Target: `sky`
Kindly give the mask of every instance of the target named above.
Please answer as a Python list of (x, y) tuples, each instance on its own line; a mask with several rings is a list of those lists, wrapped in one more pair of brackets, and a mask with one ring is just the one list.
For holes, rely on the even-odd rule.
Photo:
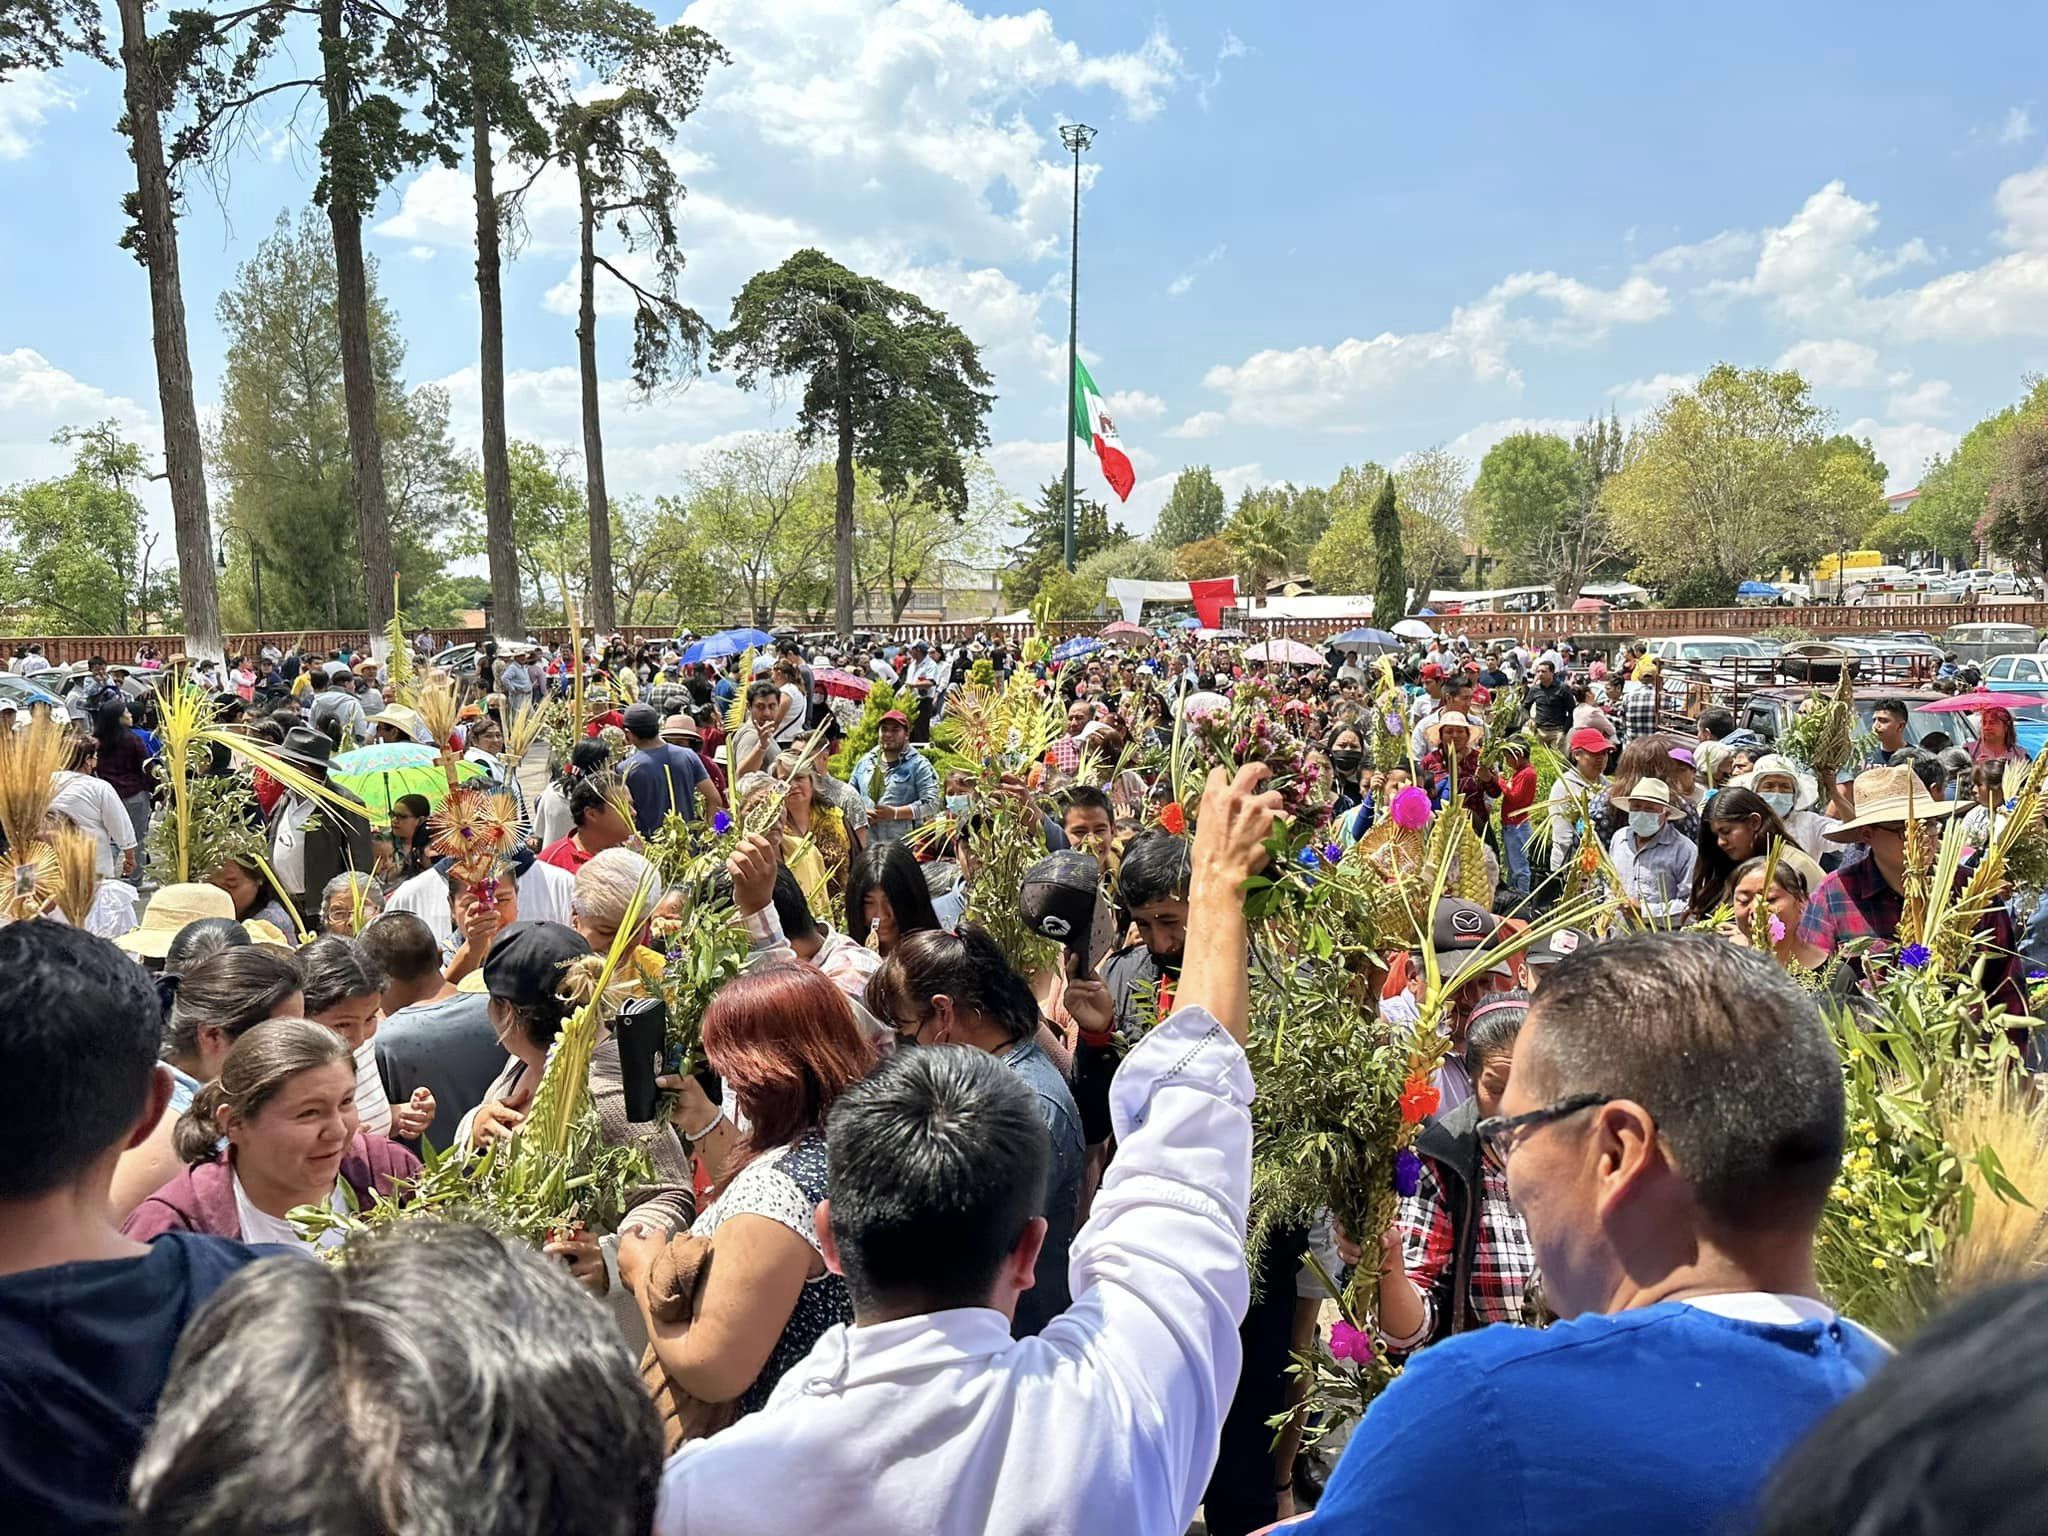
[[(686, 300), (720, 324), (744, 279), (807, 245), (925, 297), (975, 340), (996, 381), (988, 457), (1009, 490), (1026, 499), (1061, 466), (1072, 163), (1057, 139), (1062, 121), (1099, 130), (1082, 164), (1079, 337), (1139, 475), (1122, 521), (1144, 533), (1183, 466), (1208, 463), (1231, 494), (1266, 482), (1327, 483), (1344, 464), (1447, 446), (1471, 462), (1512, 431), (1570, 428), (1611, 408), (1634, 421), (1717, 362), (1799, 367), (1840, 428), (1872, 440), (1897, 491), (2048, 361), (2048, 8), (1988, 6), (1980, 19), (1891, 3), (1674, 7), (1553, 4), (1402, 6), (1300, 0), (1015, 10), (935, 0), (701, 0), (655, 12), (704, 27), (732, 53), (679, 137)], [(0, 84), (0, 484), (62, 470), (55, 430), (112, 416), (155, 443), (156, 395), (145, 274), (117, 245), (128, 167), (113, 73), (78, 63)], [(405, 378), (449, 390), (459, 445), (477, 443), (476, 320), (468, 172), (429, 169), (402, 178), (379, 203), (368, 240), (407, 349)], [(188, 186), (181, 229), (185, 295), (201, 412), (217, 398), (224, 347), (214, 302), (279, 216), (306, 203), (315, 177), (309, 127), (278, 114), (216, 182)], [(554, 448), (578, 447), (571, 188), (552, 173), (538, 183), (505, 285), (509, 430)], [(713, 375), (644, 402), (626, 380), (630, 326), (616, 302), (600, 308), (612, 492), (677, 492), (722, 442), (791, 420), (790, 400)], [(1084, 454), (1081, 489), (1111, 495)]]

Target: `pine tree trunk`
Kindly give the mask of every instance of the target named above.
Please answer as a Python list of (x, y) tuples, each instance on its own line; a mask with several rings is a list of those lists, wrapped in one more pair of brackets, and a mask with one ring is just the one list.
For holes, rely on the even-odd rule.
[(172, 503), (186, 653), (196, 659), (224, 660), (208, 501), (190, 361), (172, 197), (159, 126), (159, 89), (151, 62), (143, 0), (118, 0), (125, 99), (131, 155), (136, 165), (138, 254), (147, 269), (168, 485)]
[(837, 634), (842, 644), (850, 641), (853, 629), (854, 439), (850, 343), (842, 341), (839, 365), (839, 391), (837, 413), (837, 473), (834, 542), (835, 614)]
[[(377, 412), (377, 390), (369, 326), (367, 270), (362, 241), (362, 215), (354, 191), (330, 170), (327, 208), (333, 240), (337, 283), (337, 307), (352, 494), (357, 511), (358, 553), (363, 569), (366, 620), (373, 655), (381, 658), (388, 645), (383, 632), (392, 616), (393, 572), (388, 506)], [(321, 0), (320, 30), (326, 63), (323, 78), (330, 135), (342, 130), (353, 109), (345, 63), (341, 0)]]
[(516, 639), (525, 635), (512, 512), (504, 378), (503, 315), (499, 229), (487, 108), (479, 96), (472, 118), (472, 150), (477, 252), (476, 271), (480, 316), (480, 393), (486, 538), (494, 634)]
[(589, 530), (588, 620), (593, 629), (607, 633), (615, 629), (614, 578), (599, 406), (594, 293), (595, 267), (594, 235), (596, 216), (587, 169), (579, 162), (578, 173), (580, 215), (579, 312), (577, 336)]

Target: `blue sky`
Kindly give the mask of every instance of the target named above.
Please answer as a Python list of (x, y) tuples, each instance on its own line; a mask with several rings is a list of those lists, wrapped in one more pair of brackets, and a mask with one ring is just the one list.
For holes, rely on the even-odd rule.
[[(743, 279), (807, 243), (923, 294), (968, 329), (997, 377), (990, 457), (1009, 489), (1026, 496), (1061, 462), (1069, 173), (1056, 126), (1077, 117), (1101, 130), (1084, 166), (1081, 341), (1140, 473), (1125, 520), (1144, 530), (1182, 465), (1209, 462), (1231, 490), (1272, 480), (1327, 481), (1344, 463), (1447, 444), (1472, 462), (1505, 433), (1616, 408), (1629, 418), (1717, 361), (1799, 364), (1844, 428), (1873, 438), (1898, 488), (2048, 360), (2048, 11), (2005, 6), (1977, 21), (1894, 4), (1660, 7), (1230, 4), (987, 10), (943, 0), (699, 0), (683, 12), (734, 52), (681, 138), (688, 299), (719, 322)], [(0, 87), (0, 480), (52, 472), (64, 459), (46, 440), (57, 427), (113, 414), (150, 437), (156, 402), (144, 274), (116, 245), (127, 177), (115, 76), (82, 64)], [(447, 386), (463, 446), (475, 443), (475, 336), (467, 173), (432, 170), (402, 180), (380, 205), (370, 242), (408, 345), (407, 380)], [(567, 187), (544, 178), (506, 288), (511, 431), (557, 447), (578, 443)], [(185, 290), (202, 408), (215, 398), (222, 356), (213, 300), (280, 213), (310, 195), (312, 158), (290, 124), (277, 119), (219, 186), (191, 186), (183, 228)], [(614, 491), (675, 491), (718, 443), (787, 416), (716, 376), (645, 405), (627, 399), (625, 321), (602, 322)]]

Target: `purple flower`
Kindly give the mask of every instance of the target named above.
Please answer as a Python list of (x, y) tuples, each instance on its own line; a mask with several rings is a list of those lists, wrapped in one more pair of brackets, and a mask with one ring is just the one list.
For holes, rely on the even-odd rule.
[(2037, 969), (2027, 971), (2027, 981), (2035, 983), (2048, 981), (2048, 969)]
[(1333, 842), (1324, 844), (1322, 851), (1322, 857), (1327, 863), (1334, 864), (1340, 863), (1344, 852), (1339, 844)]
[(1411, 1196), (1417, 1192), (1422, 1165), (1420, 1157), (1411, 1149), (1403, 1148), (1397, 1151), (1394, 1162), (1393, 1183), (1397, 1194), (1404, 1197)]
[(1898, 958), (1901, 964), (1910, 969), (1920, 969), (1925, 967), (1932, 958), (1931, 951), (1925, 944), (1914, 943), (1906, 946), (1901, 950)]
[(1332, 1324), (1329, 1347), (1331, 1354), (1336, 1360), (1367, 1364), (1375, 1358), (1370, 1334), (1341, 1319)]
[(712, 826), (715, 833), (721, 835), (731, 830), (733, 823), (732, 817), (728, 811), (721, 809), (713, 815)]

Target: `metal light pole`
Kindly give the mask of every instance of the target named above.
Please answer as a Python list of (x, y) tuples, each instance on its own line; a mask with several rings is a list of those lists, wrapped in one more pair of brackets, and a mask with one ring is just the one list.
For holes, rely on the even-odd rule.
[(1097, 131), (1080, 123), (1068, 123), (1059, 128), (1061, 142), (1073, 153), (1073, 213), (1071, 246), (1069, 344), (1065, 413), (1067, 417), (1064, 526), (1064, 568), (1072, 572), (1076, 563), (1075, 484), (1075, 444), (1074, 397), (1077, 351), (1079, 164), (1081, 152), (1089, 146)]

